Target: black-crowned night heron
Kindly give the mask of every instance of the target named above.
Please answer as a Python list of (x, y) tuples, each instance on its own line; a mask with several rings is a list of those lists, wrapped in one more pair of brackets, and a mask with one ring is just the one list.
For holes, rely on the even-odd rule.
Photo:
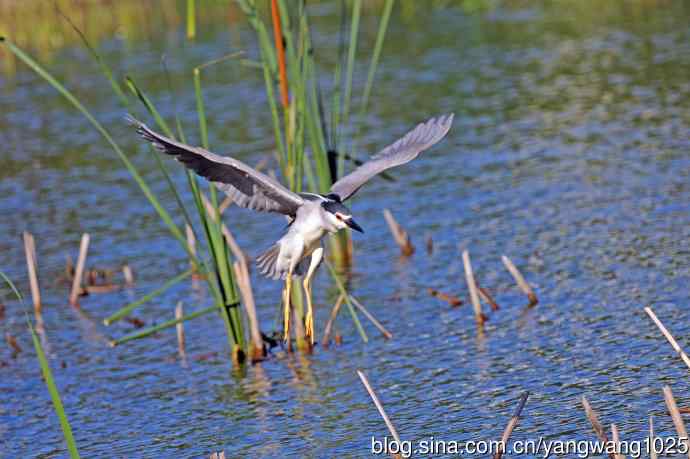
[(351, 212), (343, 203), (374, 176), (390, 168), (407, 163), (444, 138), (452, 124), (453, 114), (431, 119), (418, 125), (404, 136), (375, 155), (368, 161), (333, 184), (329, 194), (299, 193), (291, 191), (272, 178), (233, 158), (216, 155), (202, 148), (186, 145), (152, 131), (144, 124), (132, 118), (128, 118), (140, 135), (164, 153), (174, 156), (187, 167), (214, 184), (223, 191), (239, 206), (259, 211), (280, 213), (290, 217), (289, 229), (274, 245), (256, 259), (262, 274), (275, 279), (281, 278), (286, 280), (283, 297), (284, 307), (284, 327), (285, 339), (289, 340), (289, 325), (292, 276), (304, 276), (303, 285), (307, 298), (306, 333), (313, 345), (313, 313), (311, 293), (311, 279), (323, 256), (321, 240), (325, 234), (348, 228), (363, 232), (352, 216)]

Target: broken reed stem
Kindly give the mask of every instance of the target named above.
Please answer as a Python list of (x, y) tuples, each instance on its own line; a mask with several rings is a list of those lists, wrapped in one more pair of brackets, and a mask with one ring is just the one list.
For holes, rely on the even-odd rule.
[(262, 361), (265, 356), (263, 342), (259, 326), (253, 294), (251, 286), (251, 281), (246, 263), (241, 260), (237, 260), (233, 264), (241, 297), (249, 322), (251, 339), (250, 358), (252, 362)]
[(354, 296), (350, 295), (350, 300), (373, 324), (382, 334), (386, 339), (391, 339), (393, 335), (363, 306)]
[(226, 459), (225, 452), (223, 451), (219, 452), (215, 452), (211, 454), (209, 459)]
[(685, 364), (690, 368), (690, 358), (683, 350), (680, 346), (675, 339), (658, 318), (650, 307), (645, 307), (644, 310), (656, 325), (669, 342), (673, 348), (680, 356)]
[(40, 289), (38, 279), (37, 259), (35, 247), (35, 241), (33, 235), (30, 233), (25, 231), (23, 234), (23, 239), (28, 272), (30, 284), (30, 288), (35, 311), (41, 311), (41, 300)]
[(134, 284), (134, 276), (131, 268), (128, 264), (124, 264), (122, 268), (123, 274), (125, 281), (125, 285), (128, 287), (132, 287)]
[(480, 300), (474, 276), (468, 251), (464, 250), (462, 254), (466, 280), (470, 294), (471, 301), (474, 309), (475, 317), (478, 326), (481, 327), (484, 323), (484, 317), (482, 313)]
[(650, 447), (649, 449), (650, 459), (658, 459), (658, 457), (656, 449), (653, 445), (654, 445), (654, 431), (653, 416), (649, 415), (649, 443)]
[[(678, 408), (670, 386), (666, 385), (663, 388), (664, 399), (668, 410), (672, 418), (674, 426), (678, 435), (678, 439), (684, 438), (687, 442), (688, 434), (684, 422)], [(690, 457), (690, 451), (687, 452), (689, 459)]]
[(522, 411), (524, 407), (529, 396), (529, 392), (527, 391), (522, 394), (519, 402), (517, 407), (513, 415), (509, 421), (502, 435), (501, 439), (501, 443), (502, 447), (497, 450), (492, 459), (500, 459), (505, 452), (506, 446), (512, 433), (512, 432), (517, 425)]
[(179, 321), (176, 325), (177, 338), (178, 344), (178, 352), (181, 358), (185, 358), (185, 340), (184, 325), (181, 320), (184, 316), (183, 309), (183, 305), (182, 301), (179, 301), (176, 306), (175, 311), (175, 320)]
[(529, 305), (532, 306), (536, 305), (538, 303), (538, 299), (532, 288), (530, 286), (526, 281), (518, 269), (513, 263), (507, 256), (503, 255), (502, 260), (504, 264), (507, 269), (511, 274), (516, 282), (518, 286), (527, 296), (529, 300)]
[(379, 399), (370, 384), (365, 374), (361, 371), (357, 369), (357, 373), (383, 419), (391, 434), (399, 445), (401, 444), (400, 438), (395, 428), (386, 413)]
[(83, 233), (81, 240), (79, 254), (71, 291), (69, 299), (70, 304), (74, 306), (78, 305), (78, 298), (81, 286), (88, 249), (90, 238), (89, 233)]
[[(585, 396), (582, 396), (582, 402), (586, 415), (592, 426), (594, 431), (598, 438), (601, 443), (608, 443), (608, 438), (605, 431), (603, 427), (599, 421), (597, 415), (591, 407)], [(612, 453), (608, 453), (609, 459), (616, 459), (615, 455)]]
[(612, 440), (614, 445), (614, 455), (616, 459), (626, 459), (624, 454), (620, 454), (620, 441), (619, 432), (617, 427), (614, 422), (611, 425)]
[(499, 306), (494, 299), (488, 290), (484, 288), (479, 285), (477, 285), (479, 295), (482, 301), (489, 304), (493, 312), (499, 310)]
[(332, 309), (330, 316), (325, 328), (322, 340), (322, 347), (327, 348), (330, 344), (330, 338), (331, 330), (340, 308), (345, 300), (345, 296), (341, 293), (338, 297), (337, 301)]
[(395, 241), (399, 247), (402, 255), (406, 257), (412, 255), (415, 249), (411, 242), (409, 235), (397, 222), (390, 211), (387, 209), (383, 209), (383, 214)]

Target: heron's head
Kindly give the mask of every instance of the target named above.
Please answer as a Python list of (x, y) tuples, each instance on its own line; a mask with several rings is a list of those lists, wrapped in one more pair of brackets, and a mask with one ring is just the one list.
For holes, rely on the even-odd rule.
[(351, 211), (344, 205), (340, 202), (334, 200), (323, 202), (322, 206), (325, 211), (326, 217), (333, 226), (338, 229), (343, 229), (348, 227), (357, 231), (363, 233), (363, 229), (354, 221)]

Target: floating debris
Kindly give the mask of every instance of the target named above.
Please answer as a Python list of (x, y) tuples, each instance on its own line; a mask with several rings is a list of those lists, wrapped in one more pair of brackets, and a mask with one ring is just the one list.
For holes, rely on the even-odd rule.
[(429, 287), (427, 292), (433, 297), (435, 297), (448, 303), (453, 307), (458, 307), (463, 304), (462, 300), (455, 296), (441, 292), (433, 288)]

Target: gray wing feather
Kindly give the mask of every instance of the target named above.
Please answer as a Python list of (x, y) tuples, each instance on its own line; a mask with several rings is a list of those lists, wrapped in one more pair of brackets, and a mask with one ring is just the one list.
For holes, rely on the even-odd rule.
[(418, 125), (404, 136), (375, 155), (370, 160), (336, 182), (331, 188), (331, 192), (339, 196), (342, 202), (350, 197), (362, 186), (374, 176), (390, 168), (407, 163), (414, 159), (423, 151), (429, 148), (444, 138), (452, 124), (454, 114), (450, 114), (431, 119)]
[(190, 146), (173, 140), (150, 130), (146, 125), (129, 116), (128, 121), (136, 126), (138, 133), (146, 140), (150, 142), (158, 149), (165, 153), (173, 156), (187, 167), (214, 184), (231, 198), (233, 202), (239, 206), (259, 211), (274, 212), (294, 216), (304, 201), (299, 195), (290, 191), (274, 179), (233, 158), (216, 155), (202, 148)]

